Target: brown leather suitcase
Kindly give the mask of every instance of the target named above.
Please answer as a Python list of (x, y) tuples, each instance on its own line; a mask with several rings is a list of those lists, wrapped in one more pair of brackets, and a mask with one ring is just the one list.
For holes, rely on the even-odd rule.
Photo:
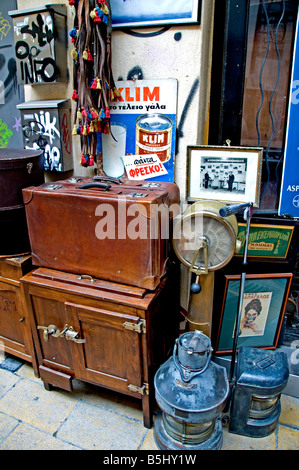
[(172, 354), (174, 342), (179, 333), (179, 309), (178, 266), (175, 265), (154, 291), (150, 292), (145, 289), (99, 280), (94, 280), (76, 275), (44, 268), (39, 268), (21, 278), (21, 286), (31, 326), (37, 357), (39, 374), (48, 390), (53, 386), (72, 391), (72, 378), (88, 382), (141, 399), (145, 426), (150, 427), (152, 423), (152, 414), (155, 403), (153, 381), (154, 375), (159, 366)]
[(31, 252), (26, 221), (25, 210), (22, 195), (22, 189), (31, 185), (41, 185), (44, 181), (43, 163), (44, 159), (42, 151), (27, 150), (21, 149), (0, 149), (0, 257), (15, 256)]
[(107, 181), (96, 181), (91, 178), (73, 178), (53, 183), (46, 183), (38, 187), (30, 187), (23, 190), (23, 194), (32, 253), (32, 261), (35, 266), (42, 266), (71, 273), (84, 274), (98, 278), (153, 290), (158, 286), (162, 277), (166, 274), (171, 244), (172, 218), (179, 210), (179, 190), (176, 184), (163, 182), (153, 185), (145, 181), (136, 185), (129, 181), (119, 184)]

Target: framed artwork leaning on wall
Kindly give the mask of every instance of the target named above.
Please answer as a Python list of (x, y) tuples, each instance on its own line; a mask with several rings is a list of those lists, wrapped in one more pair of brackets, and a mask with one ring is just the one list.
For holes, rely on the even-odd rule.
[(187, 146), (187, 200), (191, 203), (200, 199), (211, 200), (216, 200), (231, 204), (252, 202), (254, 207), (259, 207), (262, 160), (263, 148), (220, 146)]
[[(293, 274), (289, 273), (275, 274), (246, 274), (238, 342), (238, 346), (257, 347), (267, 349), (275, 349), (277, 345), (281, 329)], [(215, 351), (216, 354), (223, 354), (232, 352), (235, 325), (238, 309), (239, 292), (241, 275), (225, 275), (226, 281), (224, 295)]]

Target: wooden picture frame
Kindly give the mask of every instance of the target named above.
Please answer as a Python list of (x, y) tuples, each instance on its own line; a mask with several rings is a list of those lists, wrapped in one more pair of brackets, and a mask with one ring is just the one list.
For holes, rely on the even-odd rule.
[(260, 190), (261, 182), (262, 156), (263, 152), (263, 148), (220, 146), (187, 146), (187, 199), (190, 203), (201, 199), (210, 200), (216, 200), (231, 204), (252, 202), (254, 207), (259, 207)]
[[(293, 274), (291, 273), (276, 273), (274, 274), (246, 274), (239, 335), (237, 347), (243, 346), (250, 347), (257, 347), (265, 349), (276, 349), (280, 333)], [(216, 341), (215, 354), (228, 354), (232, 352), (234, 331), (238, 308), (239, 291), (241, 279), (241, 275), (226, 275), (225, 289), (218, 332)]]

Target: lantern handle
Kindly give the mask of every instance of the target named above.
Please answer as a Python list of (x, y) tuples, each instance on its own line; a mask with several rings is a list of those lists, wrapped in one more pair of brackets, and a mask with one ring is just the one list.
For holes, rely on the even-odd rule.
[(181, 378), (184, 382), (188, 382), (195, 377), (203, 373), (208, 367), (210, 362), (213, 349), (213, 348), (209, 347), (208, 353), (207, 356), (207, 361), (205, 365), (202, 369), (193, 370), (189, 367), (186, 367), (182, 365), (179, 361), (177, 357), (177, 348), (178, 340), (177, 338), (174, 345), (173, 354), (173, 360), (176, 367), (180, 373)]

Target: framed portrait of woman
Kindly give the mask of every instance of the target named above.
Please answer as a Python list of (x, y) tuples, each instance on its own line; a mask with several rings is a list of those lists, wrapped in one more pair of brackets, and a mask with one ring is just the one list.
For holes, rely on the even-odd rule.
[[(289, 273), (276, 273), (274, 274), (247, 274), (245, 280), (240, 323), (237, 348), (241, 346), (254, 347), (258, 347), (266, 349), (276, 349), (280, 333), (293, 274)], [(239, 295), (241, 275), (226, 275), (225, 288), (219, 327), (216, 345), (216, 354), (232, 353), (235, 327), (239, 303)]]

